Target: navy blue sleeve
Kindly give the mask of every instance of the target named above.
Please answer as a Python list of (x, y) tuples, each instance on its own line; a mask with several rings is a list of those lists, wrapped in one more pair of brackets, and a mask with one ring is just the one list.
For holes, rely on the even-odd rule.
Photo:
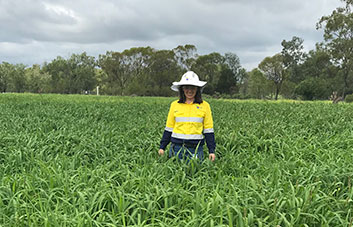
[(165, 149), (166, 147), (169, 143), (171, 139), (171, 134), (173, 133), (165, 130), (163, 134), (162, 138), (160, 142), (160, 149), (166, 150)]
[(206, 133), (204, 134), (206, 141), (207, 145), (209, 152), (210, 153), (214, 153), (215, 151), (216, 146), (214, 133)]

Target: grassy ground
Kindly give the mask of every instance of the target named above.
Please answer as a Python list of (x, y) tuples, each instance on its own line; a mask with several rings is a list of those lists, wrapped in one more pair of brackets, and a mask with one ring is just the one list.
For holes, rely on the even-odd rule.
[(326, 102), (292, 102), (208, 100), (211, 105), (214, 119), (217, 147), (217, 160), (213, 164), (206, 160), (202, 165), (192, 162), (188, 165), (157, 155), (160, 139), (163, 132), (171, 98), (119, 97), (59, 95), (0, 94), (0, 225), (9, 226), (250, 226), (351, 226), (353, 219), (352, 181), (353, 171), (353, 105), (341, 103), (336, 106)]

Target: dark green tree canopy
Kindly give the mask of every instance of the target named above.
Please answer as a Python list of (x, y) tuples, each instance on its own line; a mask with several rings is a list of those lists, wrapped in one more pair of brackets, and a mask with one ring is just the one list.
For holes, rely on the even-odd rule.
[(344, 86), (341, 92), (343, 96), (352, 91), (351, 85), (353, 81), (353, 17), (352, 9), (353, 5), (352, 0), (341, 0), (345, 3), (345, 7), (339, 7), (334, 10), (329, 16), (323, 16), (317, 24), (317, 28), (324, 28), (324, 38), (326, 47), (330, 54), (331, 58), (337, 66), (341, 69), (342, 73), (342, 79), (344, 83)]

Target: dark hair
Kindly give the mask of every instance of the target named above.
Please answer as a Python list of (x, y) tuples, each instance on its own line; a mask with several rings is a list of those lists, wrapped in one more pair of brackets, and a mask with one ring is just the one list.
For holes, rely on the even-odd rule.
[[(203, 102), (201, 94), (201, 88), (199, 87), (197, 87), (197, 92), (196, 90), (195, 98), (193, 103), (196, 103), (201, 104)], [(178, 103), (185, 103), (186, 99), (182, 86), (179, 86), (179, 99)]]

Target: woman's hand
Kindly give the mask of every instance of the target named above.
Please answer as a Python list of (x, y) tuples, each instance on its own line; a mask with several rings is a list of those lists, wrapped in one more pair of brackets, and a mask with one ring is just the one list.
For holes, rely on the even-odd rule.
[(164, 156), (164, 151), (165, 150), (161, 149), (158, 151), (158, 154), (162, 156), (163, 154)]
[(210, 153), (209, 156), (209, 160), (213, 161), (211, 162), (215, 161), (215, 157), (216, 157), (214, 153)]

